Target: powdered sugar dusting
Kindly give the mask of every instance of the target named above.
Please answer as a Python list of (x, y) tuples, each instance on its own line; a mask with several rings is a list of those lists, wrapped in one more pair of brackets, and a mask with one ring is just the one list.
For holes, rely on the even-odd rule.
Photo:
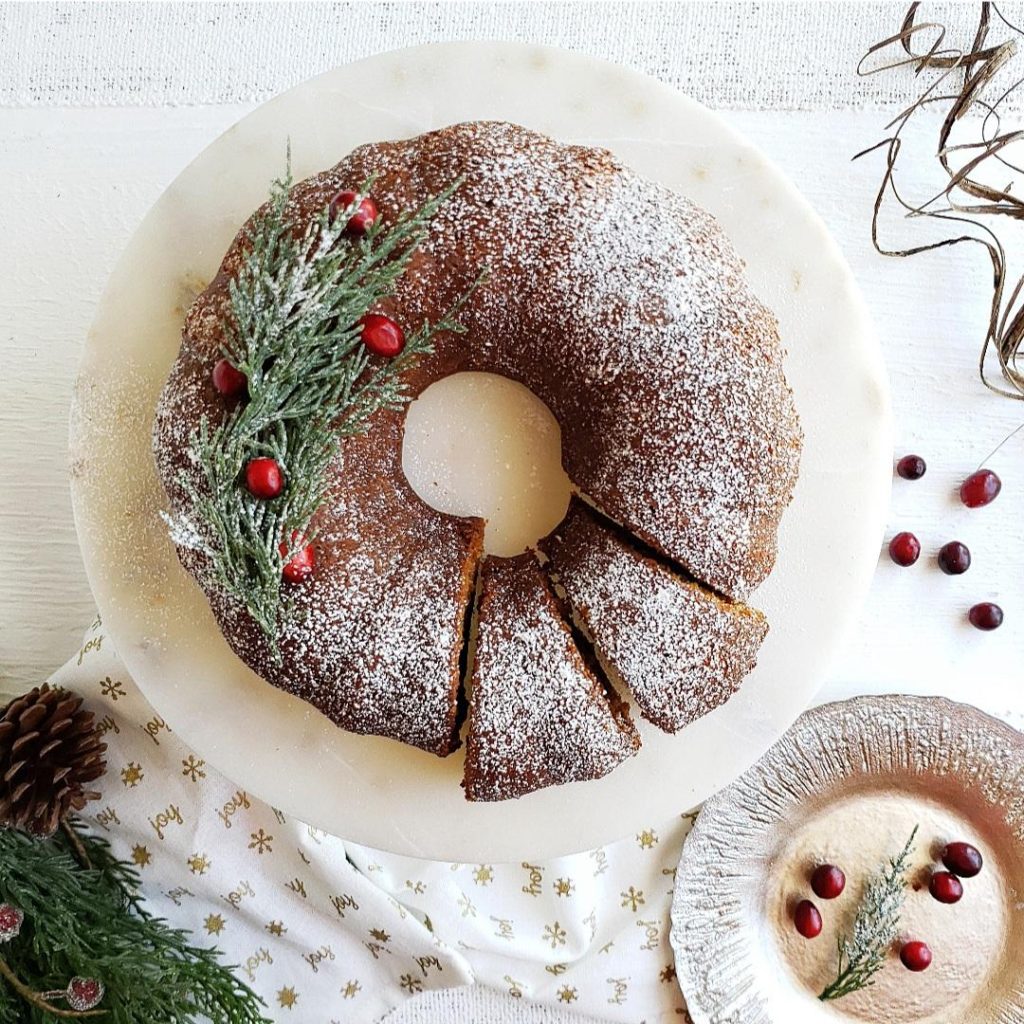
[(506, 800), (549, 785), (595, 778), (605, 775), (639, 748), (640, 740), (622, 705), (607, 698), (600, 682), (590, 674), (545, 583), (541, 568), (529, 553), (514, 559), (488, 559), (483, 565), (476, 652), (470, 701), (465, 788), (470, 800)]
[(551, 561), (550, 568), (565, 591), (568, 602), (595, 645), (599, 655), (632, 692), (642, 714), (667, 732), (677, 731), (727, 701), (754, 666), (759, 647), (768, 629), (761, 613), (741, 605), (727, 603), (696, 584), (684, 580), (629, 546), (609, 528), (599, 523), (577, 498), (562, 526), (542, 544)]

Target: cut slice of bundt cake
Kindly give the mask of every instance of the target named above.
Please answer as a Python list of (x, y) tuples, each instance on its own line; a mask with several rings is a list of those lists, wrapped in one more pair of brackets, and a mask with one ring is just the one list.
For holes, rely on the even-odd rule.
[(468, 800), (495, 801), (517, 797), (547, 786), (602, 777), (637, 751), (641, 743), (625, 704), (603, 684), (587, 664), (540, 565), (531, 553), (509, 559), (488, 559), (482, 567), (478, 613), (478, 632), (469, 698), (468, 733), (464, 786)]
[(636, 547), (619, 529), (575, 497), (565, 521), (539, 545), (550, 561), (548, 568), (566, 594), (567, 602), (607, 668), (628, 686), (642, 715), (667, 732), (675, 732), (727, 701), (753, 667), (768, 626), (761, 612), (741, 604), (727, 602), (694, 582), (688, 581)]

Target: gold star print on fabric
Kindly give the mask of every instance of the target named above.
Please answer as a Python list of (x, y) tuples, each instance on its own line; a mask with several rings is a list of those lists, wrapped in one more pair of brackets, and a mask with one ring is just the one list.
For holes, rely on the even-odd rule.
[(400, 979), (400, 986), (411, 994), (421, 993), (423, 989), (422, 980), (411, 974), (403, 974)]
[(127, 696), (121, 681), (114, 681), (108, 676), (100, 682), (102, 695), (109, 697), (114, 703), (121, 697)]
[(136, 762), (131, 761), (121, 770), (120, 774), (122, 782), (126, 788), (135, 788), (144, 777), (141, 765)]
[(192, 782), (196, 782), (201, 778), (205, 778), (206, 774), (203, 769), (205, 765), (205, 760), (201, 759), (197, 759), (194, 755), (190, 754), (187, 758), (182, 760), (182, 775), (188, 777)]
[(131, 856), (133, 861), (138, 867), (143, 868), (147, 866), (152, 861), (152, 856), (145, 845), (135, 845), (132, 849)]
[(555, 893), (560, 897), (567, 897), (572, 894), (575, 888), (574, 884), (570, 879), (561, 877), (552, 882)]
[(676, 977), (676, 970), (673, 964), (669, 964), (660, 972), (659, 977), (662, 983), (667, 983), (672, 982)]
[(489, 865), (480, 865), (473, 871), (474, 880), (475, 884), (485, 886), (489, 884), (493, 881), (493, 868)]
[(630, 907), (634, 913), (646, 902), (644, 896), (643, 891), (631, 886), (626, 890), (620, 893), (622, 907)]
[(566, 930), (560, 926), (559, 922), (555, 921), (552, 925), (545, 925), (542, 936), (542, 940), (551, 944), (551, 948), (554, 949), (559, 945), (565, 945), (567, 934)]
[(381, 943), (387, 944), (386, 943), (390, 942), (391, 936), (384, 929), (373, 928), (368, 931), (372, 938)]
[(279, 1005), (283, 1008), (292, 1009), (300, 997), (292, 987), (285, 987), (277, 992), (277, 998)]
[(355, 980), (350, 980), (342, 987), (341, 993), (345, 999), (354, 998), (361, 989), (361, 986), (359, 982)]
[(204, 927), (208, 934), (214, 935), (218, 935), (223, 931), (225, 924), (224, 918), (218, 914), (209, 914), (204, 921)]
[(248, 849), (256, 849), (257, 853), (261, 855), (266, 852), (273, 852), (271, 844), (273, 840), (273, 835), (269, 835), (261, 828), (256, 832), (251, 833), (251, 840), (248, 845)]
[(282, 921), (272, 920), (264, 928), (272, 935), (277, 936), (281, 936), (289, 930), (284, 925)]
[(636, 840), (641, 849), (651, 849), (659, 842), (659, 838), (655, 830), (649, 829), (641, 832), (636, 836)]
[(558, 991), (559, 1002), (572, 1003), (578, 999), (578, 990), (574, 987), (564, 986)]
[(205, 854), (194, 853), (186, 862), (188, 865), (191, 873), (202, 876), (210, 868), (211, 862)]

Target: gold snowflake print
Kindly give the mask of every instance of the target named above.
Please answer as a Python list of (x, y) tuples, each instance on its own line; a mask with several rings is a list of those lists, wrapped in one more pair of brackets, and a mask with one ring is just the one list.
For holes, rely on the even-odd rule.
[(299, 998), (299, 996), (292, 987), (285, 987), (277, 992), (277, 998), (278, 1002), (281, 1007), (290, 1009), (294, 1007)]
[(631, 886), (627, 890), (620, 893), (622, 907), (630, 907), (634, 913), (637, 911), (638, 907), (645, 904), (644, 892)]
[(462, 918), (471, 917), (476, 917), (477, 911), (474, 903), (466, 893), (462, 893), (457, 903), (461, 911)]
[(187, 759), (182, 760), (183, 769), (181, 773), (195, 783), (200, 778), (205, 778), (206, 774), (203, 768), (205, 765), (205, 760), (201, 759), (197, 759), (194, 755), (190, 754)]
[(273, 835), (268, 835), (261, 827), (257, 832), (251, 833), (251, 840), (247, 847), (255, 850), (261, 855), (265, 852), (273, 852), (271, 844), (273, 840)]
[(676, 970), (673, 964), (669, 964), (660, 972), (659, 977), (661, 982), (666, 983), (673, 981), (676, 977)]
[(389, 943), (391, 936), (387, 932), (381, 929), (374, 928), (369, 930), (369, 933), (373, 939), (381, 943)]
[(489, 884), (493, 881), (493, 867), (489, 865), (480, 865), (474, 870), (473, 875), (475, 884), (485, 886)]
[(349, 980), (344, 986), (341, 991), (344, 998), (354, 998), (361, 989), (361, 986), (359, 982), (355, 980)]
[(553, 950), (559, 945), (566, 944), (567, 931), (560, 926), (559, 921), (555, 921), (552, 925), (545, 925), (542, 936), (542, 940), (550, 943)]
[(558, 991), (559, 1002), (572, 1003), (578, 999), (578, 990), (574, 987), (564, 986)]
[(112, 681), (111, 677), (108, 676), (100, 682), (102, 695), (110, 697), (114, 703), (121, 697), (127, 696), (121, 681)]
[(636, 840), (641, 849), (651, 849), (659, 842), (659, 838), (655, 830), (649, 829), (641, 832), (636, 836)]
[(144, 778), (144, 773), (140, 764), (130, 761), (120, 772), (121, 779), (125, 787), (130, 788), (135, 788), (140, 781)]
[(574, 884), (570, 879), (561, 877), (552, 882), (555, 893), (560, 897), (567, 897), (572, 894), (575, 888)]
[(204, 875), (211, 865), (209, 858), (204, 854), (194, 853), (186, 862), (190, 869), (191, 873), (198, 875)]
[(138, 867), (143, 868), (147, 866), (152, 861), (152, 856), (145, 845), (135, 845), (132, 849), (131, 856), (133, 861)]
[(272, 920), (264, 928), (272, 935), (277, 936), (281, 936), (289, 930), (285, 927), (282, 921)]
[(215, 935), (219, 935), (225, 926), (225, 922), (222, 916), (218, 914), (209, 914), (204, 921), (204, 926), (208, 934)]
[(400, 979), (400, 986), (411, 994), (422, 992), (423, 988), (422, 980), (411, 974), (403, 974)]

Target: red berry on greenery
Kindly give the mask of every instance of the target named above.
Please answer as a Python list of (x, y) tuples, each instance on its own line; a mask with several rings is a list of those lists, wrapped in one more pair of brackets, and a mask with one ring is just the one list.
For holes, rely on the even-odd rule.
[[(284, 564), (282, 572), (283, 578), (289, 583), (299, 583), (311, 576), (315, 568), (315, 552), (312, 544), (304, 544), (298, 548), (289, 560)], [(282, 557), (287, 556), (289, 548), (288, 544), (281, 542), (279, 549)], [(292, 534), (291, 542), (293, 546), (299, 543), (297, 531)]]
[(822, 918), (816, 906), (810, 900), (803, 900), (797, 905), (794, 915), (794, 922), (797, 932), (805, 938), (812, 939), (818, 936), (822, 929)]
[(75, 977), (69, 982), (66, 993), (67, 1002), (72, 1009), (79, 1012), (91, 1010), (99, 1004), (104, 994), (104, 987), (101, 981), (90, 978)]
[(938, 553), (938, 563), (941, 570), (948, 575), (959, 575), (964, 573), (969, 569), (971, 562), (970, 550), (960, 541), (951, 541), (944, 545)]
[(9, 904), (0, 904), (0, 942), (6, 942), (16, 937), (20, 932), (24, 917), (23, 911)]
[(936, 872), (932, 874), (929, 886), (930, 893), (939, 903), (950, 904), (956, 903), (963, 897), (963, 886), (958, 877), (950, 872)]
[(960, 497), (963, 504), (970, 508), (982, 507), (994, 501), (1001, 489), (1001, 479), (992, 471), (985, 468), (974, 473), (965, 480), (960, 488)]
[(844, 890), (846, 882), (845, 874), (836, 865), (826, 864), (816, 868), (811, 877), (811, 887), (815, 894), (822, 899), (829, 900), (837, 898)]
[(1003, 612), (1000, 606), (991, 602), (982, 602), (971, 607), (968, 618), (971, 624), (979, 630), (990, 631), (998, 628), (1003, 622)]
[(972, 845), (965, 842), (955, 842), (947, 845), (942, 851), (941, 858), (943, 864), (952, 873), (962, 878), (970, 878), (976, 876), (981, 870), (983, 866), (983, 859), (979, 850)]
[(907, 943), (901, 948), (900, 958), (905, 967), (910, 971), (919, 972), (926, 970), (932, 962), (932, 954), (930, 948), (923, 942), (915, 940)]
[(283, 475), (280, 467), (276, 460), (269, 458), (258, 458), (250, 460), (245, 469), (246, 486), (251, 493), (258, 498), (269, 499), (277, 497), (283, 489)]
[(911, 566), (918, 560), (921, 548), (920, 543), (914, 534), (904, 531), (895, 535), (889, 543), (889, 553), (892, 560), (897, 564), (904, 567)]
[(359, 321), (361, 340), (368, 350), (375, 355), (392, 358), (401, 353), (405, 345), (405, 336), (402, 327), (389, 317), (379, 314), (367, 314)]
[(909, 480), (916, 480), (922, 478), (926, 471), (926, 464), (924, 459), (916, 455), (906, 455), (897, 462), (897, 473), (901, 478)]
[[(379, 212), (375, 202), (370, 196), (364, 196), (347, 222), (346, 229), (349, 233), (360, 235), (365, 234), (378, 218)], [(332, 223), (337, 216), (343, 213), (355, 203), (358, 197), (355, 191), (345, 190), (338, 193), (332, 198), (329, 208), (329, 217)]]
[(212, 372), (212, 379), (214, 386), (219, 393), (227, 397), (243, 394), (247, 388), (247, 377), (240, 371), (226, 358), (221, 358), (215, 365)]

